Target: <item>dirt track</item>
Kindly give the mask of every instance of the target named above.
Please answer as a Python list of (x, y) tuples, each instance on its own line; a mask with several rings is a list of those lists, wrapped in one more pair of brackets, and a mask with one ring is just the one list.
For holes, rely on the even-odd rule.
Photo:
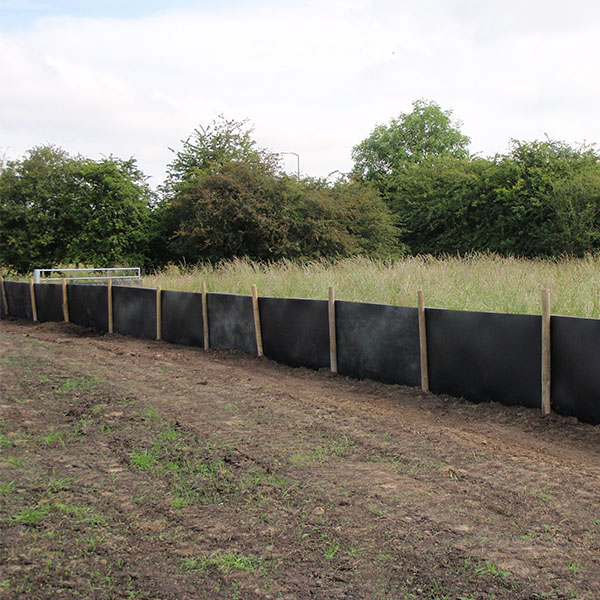
[(543, 418), (535, 411), (492, 404), (474, 405), (409, 389), (289, 368), (242, 354), (197, 349), (94, 333), (64, 324), (37, 324), (2, 321), (1, 441), (0, 597), (181, 598), (503, 598), (600, 598), (600, 428), (555, 416)]

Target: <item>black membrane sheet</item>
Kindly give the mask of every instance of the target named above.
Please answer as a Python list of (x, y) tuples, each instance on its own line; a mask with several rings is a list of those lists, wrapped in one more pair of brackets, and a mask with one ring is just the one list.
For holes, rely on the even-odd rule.
[(102, 332), (108, 331), (108, 290), (107, 286), (100, 285), (78, 284), (69, 284), (67, 287), (67, 292), (69, 315), (70, 322)]
[(496, 401), (506, 405), (521, 405), (529, 407), (540, 407), (541, 399), (541, 316), (517, 315), (432, 309), (426, 309), (429, 379), (431, 391), (461, 397), (473, 402)]
[(336, 301), (337, 356), (339, 373), (357, 378), (366, 378), (390, 383), (416, 386), (420, 385), (420, 357), (418, 319), (418, 312), (416, 308), (410, 308), (377, 304)]
[(33, 316), (31, 304), (30, 284), (26, 282), (9, 282), (4, 282), (7, 299), (7, 314), (11, 316), (23, 318), (29, 320), (33, 320)]
[(0, 293), (0, 318), (4, 318), (8, 314), (7, 312), (7, 308), (5, 305), (4, 298), (4, 294)]
[(113, 286), (113, 326), (115, 332), (139, 338), (156, 339), (156, 290), (147, 288)]
[(600, 320), (557, 316), (552, 316), (551, 321), (551, 393), (553, 410), (561, 414), (575, 416), (579, 419), (594, 424), (600, 424)]
[(251, 297), (233, 294), (209, 293), (207, 297), (209, 333), (209, 348), (241, 350), (251, 354), (257, 355), (256, 337)]
[(42, 283), (34, 285), (36, 299), (37, 317), (40, 322), (46, 322), (50, 321), (57, 322), (62, 322), (64, 318), (62, 306), (63, 297), (61, 284)]
[(264, 354), (275, 361), (294, 366), (302, 366), (314, 369), (326, 368), (330, 367), (328, 317), (328, 302), (320, 300), (292, 299), (261, 297), (259, 303)]
[(202, 307), (202, 295), (195, 293), (168, 291), (162, 291), (161, 302), (162, 328), (161, 335), (163, 340), (172, 343), (203, 347), (204, 343)]

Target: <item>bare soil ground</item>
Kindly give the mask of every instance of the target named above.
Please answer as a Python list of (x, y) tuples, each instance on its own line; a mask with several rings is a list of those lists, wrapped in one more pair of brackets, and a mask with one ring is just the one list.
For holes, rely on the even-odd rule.
[(0, 480), (0, 598), (11, 598), (342, 599), (469, 599), (600, 598), (600, 428), (557, 416), (541, 417), (537, 411), (490, 404), (475, 405), (414, 390), (287, 367), (238, 353), (195, 349), (90, 332), (68, 324), (36, 324), (7, 319), (1, 323)]

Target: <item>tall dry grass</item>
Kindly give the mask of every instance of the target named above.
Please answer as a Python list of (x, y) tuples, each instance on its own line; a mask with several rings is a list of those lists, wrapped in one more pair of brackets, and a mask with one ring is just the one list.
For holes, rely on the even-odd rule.
[(425, 291), (426, 306), (463, 310), (529, 314), (539, 314), (541, 309), (541, 287), (552, 289), (552, 313), (573, 316), (600, 318), (600, 256), (558, 260), (527, 260), (493, 255), (475, 254), (470, 256), (437, 258), (425, 256), (383, 261), (360, 257), (331, 262), (324, 261), (301, 264), (289, 261), (267, 264), (241, 259), (189, 268), (170, 266), (155, 274), (144, 278), (144, 286), (183, 291), (200, 291), (202, 280), (206, 281), (209, 291), (249, 294), (252, 284), (256, 284), (262, 296), (326, 299), (328, 286), (335, 286), (336, 299), (410, 306), (416, 306), (417, 290)]

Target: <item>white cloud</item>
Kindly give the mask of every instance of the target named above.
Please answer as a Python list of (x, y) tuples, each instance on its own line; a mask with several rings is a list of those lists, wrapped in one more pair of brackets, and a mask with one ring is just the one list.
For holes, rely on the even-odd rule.
[(351, 168), (350, 152), (376, 125), (410, 108), (412, 100), (423, 97), (436, 100), (444, 108), (452, 108), (473, 140), (472, 150), (488, 154), (505, 151), (510, 137), (531, 139), (545, 135), (569, 141), (600, 141), (600, 125), (595, 104), (600, 94), (598, 40), (600, 11), (595, 2), (533, 2), (434, 1), (359, 0), (254, 6), (227, 10), (165, 12), (137, 19), (48, 18), (37, 20), (32, 28), (0, 35), (0, 147), (7, 147), (14, 156), (39, 143), (51, 142), (92, 157), (111, 153), (124, 157), (136, 155), (142, 169), (158, 183), (171, 156), (167, 148), (175, 146), (200, 123), (206, 123), (219, 114), (254, 121), (257, 142), (276, 151), (298, 151), (303, 171), (314, 176)]

